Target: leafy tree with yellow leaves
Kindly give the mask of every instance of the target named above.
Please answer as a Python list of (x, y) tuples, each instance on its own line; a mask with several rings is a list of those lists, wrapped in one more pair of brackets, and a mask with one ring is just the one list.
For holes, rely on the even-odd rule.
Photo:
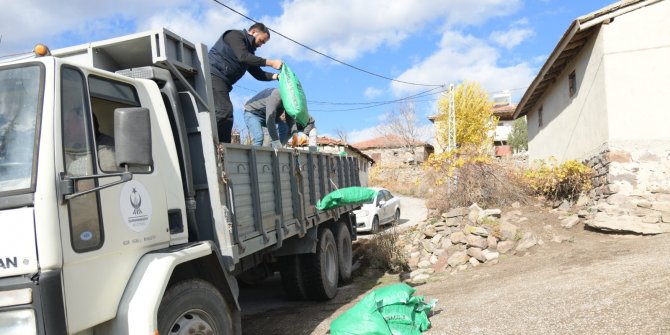
[[(493, 114), (492, 109), (493, 104), (489, 99), (488, 93), (476, 82), (465, 82), (455, 87), (454, 97), (454, 101), (456, 125), (456, 144), (457, 148), (472, 147), (477, 148), (479, 153), (483, 153), (490, 148), (495, 130), (498, 120)], [(448, 119), (450, 96), (444, 96), (438, 102), (438, 113), (435, 120), (436, 130), (436, 138), (439, 144), (445, 148), (448, 141)]]

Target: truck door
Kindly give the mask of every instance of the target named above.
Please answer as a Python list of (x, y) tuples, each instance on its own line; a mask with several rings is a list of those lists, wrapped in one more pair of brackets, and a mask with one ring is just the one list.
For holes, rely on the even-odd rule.
[[(165, 189), (154, 166), (132, 167), (133, 177), (131, 181), (106, 188), (61, 202), (59, 210), (63, 256), (63, 277), (68, 329), (71, 333), (80, 331), (114, 318), (121, 297), (130, 276), (139, 258), (149, 250), (167, 246), (169, 238)], [(141, 106), (138, 89), (129, 83), (88, 74), (76, 68), (63, 65), (60, 72), (61, 124), (57, 125), (62, 141), (56, 141), (56, 152), (61, 154), (63, 171), (67, 176), (76, 177), (108, 174), (126, 170), (115, 165), (113, 115), (116, 108)], [(102, 177), (75, 181), (75, 192), (89, 189), (119, 180), (119, 177)]]

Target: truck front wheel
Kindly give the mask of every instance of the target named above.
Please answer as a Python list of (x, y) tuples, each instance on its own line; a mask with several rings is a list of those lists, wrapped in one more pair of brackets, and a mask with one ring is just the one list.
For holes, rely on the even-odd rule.
[(337, 288), (339, 273), (338, 254), (336, 242), (332, 232), (330, 229), (324, 227), (319, 229), (316, 253), (310, 254), (301, 254), (303, 280), (308, 298), (315, 300), (328, 300), (333, 298), (337, 293)]
[(164, 295), (158, 310), (158, 323), (159, 335), (211, 334), (233, 334), (231, 315), (228, 305), (219, 291), (211, 283), (198, 279), (194, 279), (181, 282), (169, 288)]

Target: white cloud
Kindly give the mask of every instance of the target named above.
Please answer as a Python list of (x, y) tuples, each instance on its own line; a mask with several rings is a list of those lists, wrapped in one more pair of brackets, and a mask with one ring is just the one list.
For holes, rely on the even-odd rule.
[(514, 48), (516, 46), (522, 43), (526, 39), (535, 35), (534, 30), (527, 28), (514, 28), (507, 31), (495, 31), (491, 33), (489, 38), (494, 42), (499, 45), (508, 49)]
[[(242, 27), (250, 25), (247, 20), (208, 0), (177, 0), (143, 1), (127, 0), (105, 1), (71, 0), (65, 1), (25, 0), (23, 1), (5, 1), (0, 12), (0, 32), (3, 36), (0, 46), (0, 55), (14, 52), (29, 51), (35, 43), (42, 42), (63, 47), (72, 40), (88, 41), (97, 39), (115, 37), (125, 33), (131, 33), (148, 29), (165, 26), (195, 42), (204, 42), (210, 46), (223, 31), (232, 27)], [(235, 8), (246, 11), (238, 0), (226, 1)]]
[(373, 99), (381, 95), (383, 92), (382, 90), (374, 87), (369, 87), (365, 89), (364, 93), (365, 97), (369, 99)]
[[(438, 50), (410, 68), (396, 78), (403, 81), (426, 82), (458, 83), (464, 81), (475, 81), (479, 83), (490, 92), (511, 88), (527, 86), (535, 72), (531, 65), (526, 62), (522, 62), (511, 66), (502, 66), (498, 65), (500, 54), (498, 50), (481, 39), (453, 31), (448, 31), (443, 34)], [(397, 83), (392, 83), (392, 89), (397, 96), (416, 92), (420, 89)]]
[[(283, 11), (280, 16), (257, 18), (273, 29), (326, 54), (345, 61), (351, 61), (382, 47), (393, 48), (400, 47), (405, 39), (429, 26), (478, 25), (493, 17), (506, 15), (515, 11), (521, 6), (521, 0), (482, 0), (478, 1), (460, 0), (445, 2), (441, 0), (426, 0), (419, 5), (414, 0), (398, 0), (390, 2), (386, 0), (343, 0), (339, 1), (323, 0), (302, 1), (287, 0), (282, 3)], [(119, 0), (113, 2), (103, 1), (74, 0), (64, 1), (25, 0), (21, 1), (8, 1), (0, 12), (0, 34), (4, 35), (0, 49), (0, 55), (18, 51), (29, 51), (36, 42), (63, 41), (63, 33), (83, 41), (117, 36), (126, 33), (164, 26), (194, 42), (202, 42), (211, 46), (224, 30), (248, 27), (250, 22), (216, 3), (205, 0), (173, 0), (151, 1)], [(262, 48), (261, 55), (271, 55), (276, 58), (312, 59), (322, 61), (322, 57), (273, 33), (271, 42)], [(243, 0), (234, 0), (225, 2), (242, 13), (249, 14)]]
[[(459, 0), (446, 2), (441, 0), (425, 0), (419, 5), (414, 0), (398, 0), (394, 1), (380, 0), (343, 0), (339, 1), (325, 0), (312, 1), (287, 1), (283, 3), (283, 14), (276, 18), (264, 18), (266, 24), (285, 35), (324, 53), (344, 61), (350, 61), (358, 58), (365, 53), (372, 52), (381, 47), (396, 47), (409, 36), (432, 24), (461, 25), (477, 25), (492, 17), (506, 15), (518, 9), (521, 0), (487, 0), (473, 1)], [(279, 36), (274, 36), (264, 52), (275, 57), (290, 57), (296, 59), (305, 59), (322, 60), (323, 58)]]
[(375, 126), (363, 129), (350, 131), (347, 135), (348, 142), (353, 144), (368, 140), (381, 136), (381, 134), (378, 129), (378, 126)]

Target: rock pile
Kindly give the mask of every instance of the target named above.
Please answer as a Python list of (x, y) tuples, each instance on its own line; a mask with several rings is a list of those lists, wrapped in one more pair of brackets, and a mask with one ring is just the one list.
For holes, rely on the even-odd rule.
[[(521, 217), (521, 211), (513, 211), (508, 214), (505, 219), (501, 219), (501, 209), (482, 209), (476, 203), (468, 208), (457, 208), (441, 215), (440, 219), (421, 223), (404, 235), (404, 239), (400, 242), (407, 255), (408, 263), (411, 270), (408, 281), (415, 283), (425, 282), (433, 274), (437, 272), (449, 271), (453, 273), (485, 264), (489, 265), (497, 263), (501, 254), (521, 252), (525, 252), (534, 246), (543, 242), (530, 232), (523, 233), (518, 226), (508, 221), (522, 222), (528, 219)], [(565, 240), (554, 241), (559, 243)]]

